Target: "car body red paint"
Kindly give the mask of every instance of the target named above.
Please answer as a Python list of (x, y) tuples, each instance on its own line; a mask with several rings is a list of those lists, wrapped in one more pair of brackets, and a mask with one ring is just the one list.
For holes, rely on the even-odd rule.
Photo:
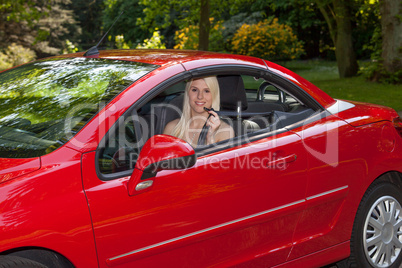
[[(358, 207), (365, 193), (374, 182), (385, 178), (401, 188), (402, 158), (402, 139), (392, 123), (399, 116), (391, 109), (375, 105), (335, 100), (301, 77), (273, 63), (252, 57), (193, 51), (147, 50), (114, 50), (101, 52), (92, 59), (109, 59), (159, 65), (155, 69), (140, 77), (109, 101), (72, 138), (56, 149), (40, 156), (27, 158), (0, 158), (0, 225), (1, 229), (0, 252), (7, 254), (32, 249), (55, 252), (63, 256), (76, 267), (185, 267), (228, 266), (251, 267), (316, 267), (345, 259), (350, 255), (349, 244)], [(215, 73), (225, 75), (232, 70), (235, 74), (266, 77), (276, 76), (301, 92), (294, 100), (306, 99), (305, 106), (313, 105), (315, 114), (276, 130), (248, 134), (228, 145), (219, 145), (217, 149), (196, 150), (197, 158), (194, 164), (172, 170), (160, 168), (146, 178), (142, 177), (147, 164), (143, 161), (128, 171), (102, 174), (99, 163), (104, 160), (100, 154), (101, 145), (121, 119), (139, 109), (162, 91), (164, 83)], [(150, 163), (194, 155), (194, 150), (186, 142), (166, 136), (162, 136), (146, 143), (138, 159), (157, 153)], [(146, 191), (136, 193), (136, 185), (147, 180), (153, 185)], [(84, 58), (83, 52), (54, 58)], [(170, 152), (163, 155), (154, 146), (161, 146)], [(177, 146), (165, 146), (170, 142), (176, 142)]]

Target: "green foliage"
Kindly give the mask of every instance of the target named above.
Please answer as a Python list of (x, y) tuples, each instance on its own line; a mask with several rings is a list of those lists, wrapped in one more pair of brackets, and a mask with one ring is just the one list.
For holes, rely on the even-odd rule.
[(74, 43), (79, 43), (79, 50), (84, 50), (88, 49), (98, 43), (102, 35), (102, 12), (105, 8), (103, 4), (104, 0), (94, 0), (90, 1), (84, 0), (72, 0), (70, 7), (74, 14), (74, 17), (77, 22), (75, 26), (78, 26), (80, 30), (75, 31), (75, 35), (66, 37)]
[(34, 60), (36, 57), (35, 52), (29, 49), (30, 48), (25, 48), (20, 45), (13, 43), (4, 50), (4, 52), (0, 52), (0, 70), (8, 69), (9, 68)]
[(130, 49), (131, 47), (131, 43), (130, 45), (125, 42), (124, 37), (123, 35), (116, 35), (115, 38), (115, 44), (118, 49)]
[[(145, 7), (143, 11), (145, 13), (145, 17), (141, 21), (144, 27), (152, 26), (154, 28), (167, 28), (172, 22), (181, 28), (187, 27), (190, 25), (197, 25), (199, 21), (200, 11), (200, 1), (196, 0), (172, 0), (168, 1), (162, 0), (140, 0), (140, 3)], [(223, 13), (229, 13), (233, 15), (237, 12), (239, 7), (247, 3), (251, 3), (251, 0), (229, 0), (225, 1), (213, 0), (209, 0), (211, 8), (209, 17), (220, 18)], [(176, 10), (176, 13), (172, 13), (172, 10)]]
[(0, 7), (0, 14), (5, 15), (6, 21), (24, 22), (28, 23), (29, 26), (33, 26), (39, 19), (48, 14), (48, 12), (51, 8), (51, 0), (32, 0), (28, 1), (24, 0), (2, 0)]
[(355, 26), (353, 30), (354, 41), (354, 45), (356, 52), (357, 57), (360, 58), (368, 59), (381, 50), (381, 25), (380, 21), (379, 0), (364, 0), (359, 3), (357, 2), (353, 5), (354, 11), (355, 16), (351, 16)]
[(38, 25), (41, 19), (48, 17), (51, 7), (51, 0), (2, 0), (0, 6), (0, 48), (6, 48), (9, 44), (15, 43), (31, 49), (34, 49), (33, 43), (39, 40), (39, 39), (47, 34), (43, 31), (38, 34), (39, 25)]
[(366, 53), (370, 53), (370, 61), (362, 66), (360, 69), (360, 74), (364, 77), (370, 81), (374, 81), (386, 84), (402, 84), (402, 69), (394, 73), (389, 72), (385, 69), (383, 65), (383, 61), (381, 57), (382, 51), (382, 38), (381, 25), (379, 21), (380, 16), (379, 5), (378, 0), (372, 0), (366, 2), (360, 7), (360, 11), (358, 16), (360, 16), (362, 21), (372, 25), (373, 29), (368, 33), (371, 33), (371, 39), (365, 44), (363, 44), (362, 48)]
[(102, 12), (103, 29), (106, 31), (110, 28), (117, 17), (123, 12), (120, 18), (113, 27), (109, 33), (112, 36), (111, 39), (116, 41), (115, 44), (118, 48), (122, 45), (117, 42), (122, 37), (127, 46), (134, 47), (145, 39), (149, 38), (153, 35), (148, 29), (144, 29), (137, 25), (137, 21), (142, 19), (144, 16), (143, 9), (144, 11), (144, 6), (140, 4), (139, 0), (130, 1), (122, 0), (104, 0), (104, 4), (105, 6)]
[(71, 53), (75, 53), (79, 50), (78, 49), (71, 41), (67, 39), (65, 42), (65, 49), (63, 49), (62, 53), (65, 54)]
[[(176, 36), (176, 32), (187, 28), (191, 28), (196, 25), (199, 25), (200, 17), (201, 1), (195, 0), (188, 0), (184, 1), (180, 0), (172, 0), (168, 1), (162, 0), (140, 0), (140, 3), (145, 7), (143, 11), (145, 16), (137, 20), (143, 29), (160, 29), (162, 35), (165, 36), (165, 41), (168, 48), (173, 48), (176, 43), (172, 37)], [(224, 1), (214, 0), (209, 0), (210, 7), (210, 18), (215, 18), (218, 22), (222, 16), (232, 15), (238, 12), (239, 8), (244, 5), (253, 1), (249, 0), (228, 0)]]
[[(265, 17), (274, 17), (278, 18), (278, 22), (290, 26), (299, 40), (303, 40), (305, 53), (302, 57), (306, 58), (311, 58), (322, 57), (326, 58), (330, 57), (334, 58), (334, 46), (330, 37), (327, 24), (322, 16), (316, 1), (308, 0), (290, 0), (286, 1), (280, 0), (255, 0), (251, 5), (244, 7), (244, 12), (263, 12)], [(251, 24), (249, 21), (245, 23)]]
[(250, 24), (243, 24), (235, 34), (232, 40), (232, 46), (235, 53), (263, 58), (271, 60), (278, 60), (297, 59), (304, 51), (302, 42), (297, 40), (297, 38), (290, 27), (286, 25), (278, 23), (278, 19), (274, 19), (262, 21), (256, 24), (248, 25)]
[(402, 69), (397, 71), (397, 72), (392, 73), (387, 71), (384, 67), (381, 59), (379, 60), (373, 60), (369, 62), (371, 63), (364, 65), (366, 66), (361, 67), (360, 72), (362, 75), (370, 81), (374, 81), (386, 84), (401, 84), (402, 82)]
[(154, 32), (152, 37), (148, 39), (145, 39), (143, 43), (142, 44), (138, 44), (136, 48), (139, 49), (166, 49), (166, 48), (165, 44), (162, 43), (163, 37), (161, 37), (159, 32), (157, 29)]
[(2, 33), (0, 36), (0, 48), (6, 48), (10, 43), (15, 43), (35, 51), (37, 57), (45, 57), (51, 55), (59, 54), (65, 44), (64, 39), (74, 40), (80, 31), (73, 17), (73, 13), (70, 5), (72, 0), (31, 0), (27, 1), (15, 0), (3, 0), (0, 6), (0, 29)]
[(77, 22), (74, 17), (71, 7), (72, 0), (52, 0), (52, 7), (49, 12), (48, 16), (40, 19), (37, 25), (36, 39), (34, 43), (34, 49), (38, 51), (38, 56), (42, 57), (60, 54), (63, 50), (68, 49), (66, 40), (76, 40), (79, 35), (81, 28), (77, 26)]
[(231, 45), (231, 40), (239, 28), (244, 24), (256, 24), (260, 21), (262, 21), (265, 17), (265, 16), (264, 12), (260, 11), (256, 12), (254, 12), (250, 14), (245, 12), (237, 14), (231, 17), (223, 23), (222, 32), (223, 41), (225, 48), (225, 50), (230, 51), (232, 50)]
[[(176, 31), (175, 40), (176, 44), (174, 48), (177, 49), (187, 49), (198, 50), (199, 35), (198, 37), (199, 30), (199, 26), (190, 25), (190, 26), (183, 28), (182, 30)], [(214, 23), (214, 19), (212, 17), (210, 20), (211, 23), (209, 51), (214, 51), (221, 52), (225, 51), (225, 42), (223, 41), (223, 37), (222, 33), (224, 28), (221, 21)]]

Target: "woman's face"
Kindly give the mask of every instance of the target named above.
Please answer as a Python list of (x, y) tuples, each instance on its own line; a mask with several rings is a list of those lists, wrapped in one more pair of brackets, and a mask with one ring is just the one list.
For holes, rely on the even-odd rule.
[(197, 80), (193, 80), (188, 93), (189, 97), (189, 102), (191, 109), (192, 114), (194, 115), (194, 112), (199, 114), (202, 113), (208, 113), (204, 111), (204, 107), (211, 108), (212, 106), (212, 95), (211, 91), (203, 79), (195, 79)]

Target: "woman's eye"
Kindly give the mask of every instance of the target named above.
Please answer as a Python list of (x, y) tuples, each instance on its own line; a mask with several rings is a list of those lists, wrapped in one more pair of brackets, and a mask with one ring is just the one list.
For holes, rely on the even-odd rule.
[(209, 93), (211, 91), (209, 90), (205, 90), (205, 93)]
[(198, 90), (195, 88), (190, 89), (194, 92), (196, 92)]

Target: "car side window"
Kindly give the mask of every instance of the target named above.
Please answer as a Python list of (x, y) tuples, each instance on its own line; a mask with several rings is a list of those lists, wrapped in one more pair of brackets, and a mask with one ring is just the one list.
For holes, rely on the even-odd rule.
[[(225, 148), (239, 144), (244, 137), (263, 134), (268, 134), (275, 130), (283, 128), (307, 118), (315, 112), (311, 109), (305, 106), (298, 100), (287, 93), (278, 86), (262, 78), (257, 78), (250, 75), (218, 75), (220, 95), (220, 110), (218, 114), (223, 122), (233, 128), (235, 137), (202, 147), (197, 145), (197, 151), (214, 148)], [(133, 170), (141, 148), (151, 136), (163, 133), (167, 124), (172, 121), (181, 118), (187, 81), (182, 81), (167, 87), (134, 111), (131, 111), (129, 116), (120, 119), (109, 132), (98, 154), (98, 170), (105, 175), (109, 175)]]
[(307, 118), (314, 113), (314, 111), (292, 96), (279, 86), (274, 83), (264, 79), (247, 75), (241, 75), (242, 78), (247, 98), (247, 108), (242, 110), (240, 117), (242, 121), (241, 124), (237, 123), (238, 129), (237, 133), (244, 135), (251, 135), (256, 132), (260, 133), (263, 132), (267, 133), (293, 124)]
[(111, 174), (131, 170), (134, 168), (139, 152), (140, 146), (134, 126), (135, 119), (132, 115), (123, 120), (123, 117), (115, 124), (115, 128), (108, 132), (105, 142), (100, 148), (98, 159), (99, 171), (103, 174)]
[(141, 148), (150, 137), (157, 134), (162, 134), (165, 125), (170, 121), (181, 116), (181, 111), (185, 81), (171, 86), (150, 100), (144, 105), (136, 110), (121, 118), (115, 123), (114, 127), (110, 129), (99, 148), (98, 157), (98, 169), (101, 174), (106, 176), (120, 173), (125, 174), (134, 169)]

